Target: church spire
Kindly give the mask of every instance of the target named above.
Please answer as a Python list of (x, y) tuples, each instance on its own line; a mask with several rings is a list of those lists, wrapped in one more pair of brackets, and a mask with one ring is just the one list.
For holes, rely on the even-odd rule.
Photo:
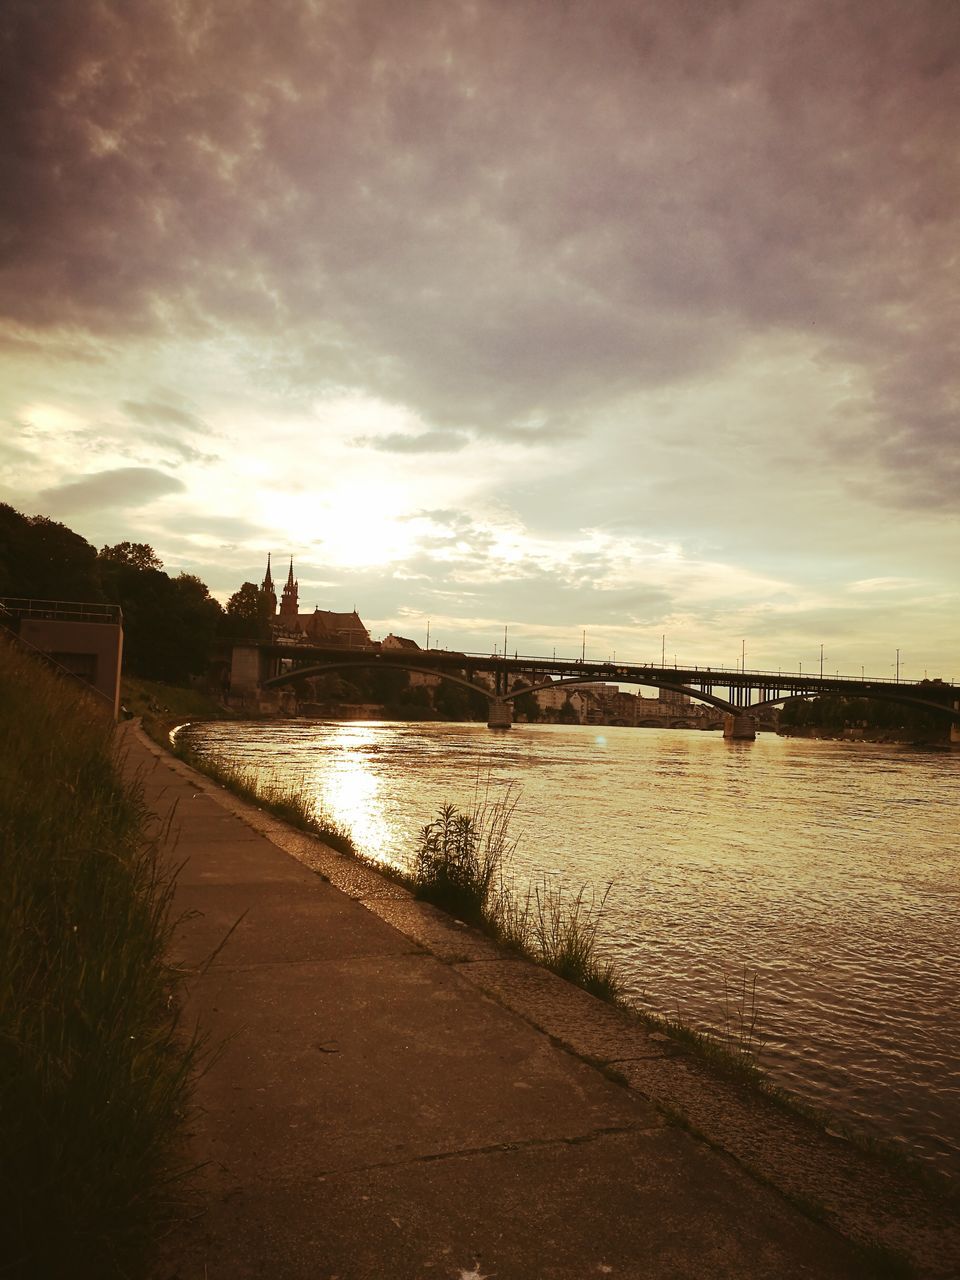
[(296, 623), (299, 615), (298, 596), (298, 582), (294, 579), (293, 568), (293, 559), (291, 555), (289, 572), (286, 584), (283, 589), (280, 607), (280, 617), (290, 623)]
[(270, 616), (276, 613), (277, 599), (271, 572), (271, 559), (269, 551), (266, 571), (261, 588), (261, 592), (267, 604)]

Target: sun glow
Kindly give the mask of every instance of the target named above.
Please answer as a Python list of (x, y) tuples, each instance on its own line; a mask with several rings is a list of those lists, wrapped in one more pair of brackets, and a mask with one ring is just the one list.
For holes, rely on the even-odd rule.
[(347, 568), (357, 568), (390, 564), (413, 554), (420, 532), (418, 522), (407, 519), (406, 496), (397, 485), (367, 481), (360, 489), (281, 495), (264, 504), (263, 516), (273, 528), (283, 532), (290, 546), (315, 548), (314, 557), (329, 565)]

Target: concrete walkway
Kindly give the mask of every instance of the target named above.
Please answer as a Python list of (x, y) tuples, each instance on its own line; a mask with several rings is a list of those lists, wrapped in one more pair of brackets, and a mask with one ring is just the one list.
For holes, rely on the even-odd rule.
[[(173, 811), (169, 856), (178, 864), (176, 961), (192, 970), (188, 1013), (222, 1050), (199, 1084), (189, 1143), (199, 1164), (203, 1212), (168, 1238), (157, 1280), (414, 1280), (582, 1280), (586, 1278), (863, 1277), (887, 1274), (844, 1237), (879, 1240), (911, 1254), (921, 1275), (954, 1275), (956, 1231), (930, 1208), (848, 1148), (834, 1152), (828, 1139), (715, 1081), (633, 1020), (459, 926), (374, 873), (243, 803), (164, 753), (133, 726), (125, 726), (128, 768), (140, 773), (150, 807), (163, 819)], [(819, 1223), (796, 1208), (796, 1199), (818, 1201)], [(677, 1113), (711, 1136), (709, 1142), (675, 1121)], [(890, 1211), (875, 1204), (877, 1196), (901, 1197)]]

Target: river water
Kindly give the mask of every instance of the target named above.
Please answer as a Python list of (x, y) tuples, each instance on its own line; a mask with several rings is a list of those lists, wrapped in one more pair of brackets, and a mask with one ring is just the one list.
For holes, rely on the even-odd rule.
[(733, 743), (705, 731), (517, 725), (500, 735), (481, 725), (430, 723), (263, 721), (195, 724), (183, 731), (192, 747), (306, 788), (318, 805), (349, 827), (359, 848), (378, 859), (408, 866), (419, 829), (446, 801), (470, 809), (478, 792), (516, 797), (514, 867), (519, 885), (541, 879), (600, 893), (611, 883), (601, 932), (608, 951), (620, 961), (633, 1002), (702, 1025), (735, 1031), (743, 977), (756, 992), (762, 1064), (778, 1084), (955, 1178), (960, 1173), (960, 890), (957, 813), (960, 753), (930, 752), (899, 746), (760, 736), (755, 743)]

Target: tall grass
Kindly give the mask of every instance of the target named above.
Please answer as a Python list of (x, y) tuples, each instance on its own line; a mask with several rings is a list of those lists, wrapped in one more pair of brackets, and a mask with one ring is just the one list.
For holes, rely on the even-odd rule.
[(130, 1277), (147, 1273), (150, 1242), (180, 1201), (178, 1129), (187, 1101), (197, 1044), (180, 1036), (178, 1024), (178, 976), (164, 960), (171, 927), (171, 880), (161, 866), (157, 842), (145, 835), (147, 818), (140, 789), (121, 780), (114, 748), (112, 722), (81, 688), (65, 682), (2, 637), (0, 644), (0, 1272), (14, 1277)]
[(615, 962), (600, 955), (599, 937), (610, 885), (598, 899), (584, 886), (575, 892), (545, 875), (540, 882), (518, 895), (511, 880), (510, 864), (518, 842), (510, 830), (518, 799), (510, 792), (498, 802), (480, 798), (469, 815), (448, 804), (441, 807), (435, 819), (422, 827), (413, 865), (412, 880), (416, 894), (489, 933), (549, 969), (605, 999), (617, 1000), (623, 988), (622, 976)]
[(674, 1018), (646, 1010), (642, 1015), (644, 1022), (665, 1032), (697, 1056), (709, 1062), (719, 1074), (759, 1087), (772, 1096), (780, 1092), (771, 1085), (759, 1059), (768, 1040), (763, 1032), (757, 989), (758, 977), (756, 972), (750, 979), (745, 965), (738, 984), (733, 986), (725, 972), (723, 980), (723, 999), (721, 1019), (718, 1026), (694, 1027), (682, 1017), (679, 1007)]

